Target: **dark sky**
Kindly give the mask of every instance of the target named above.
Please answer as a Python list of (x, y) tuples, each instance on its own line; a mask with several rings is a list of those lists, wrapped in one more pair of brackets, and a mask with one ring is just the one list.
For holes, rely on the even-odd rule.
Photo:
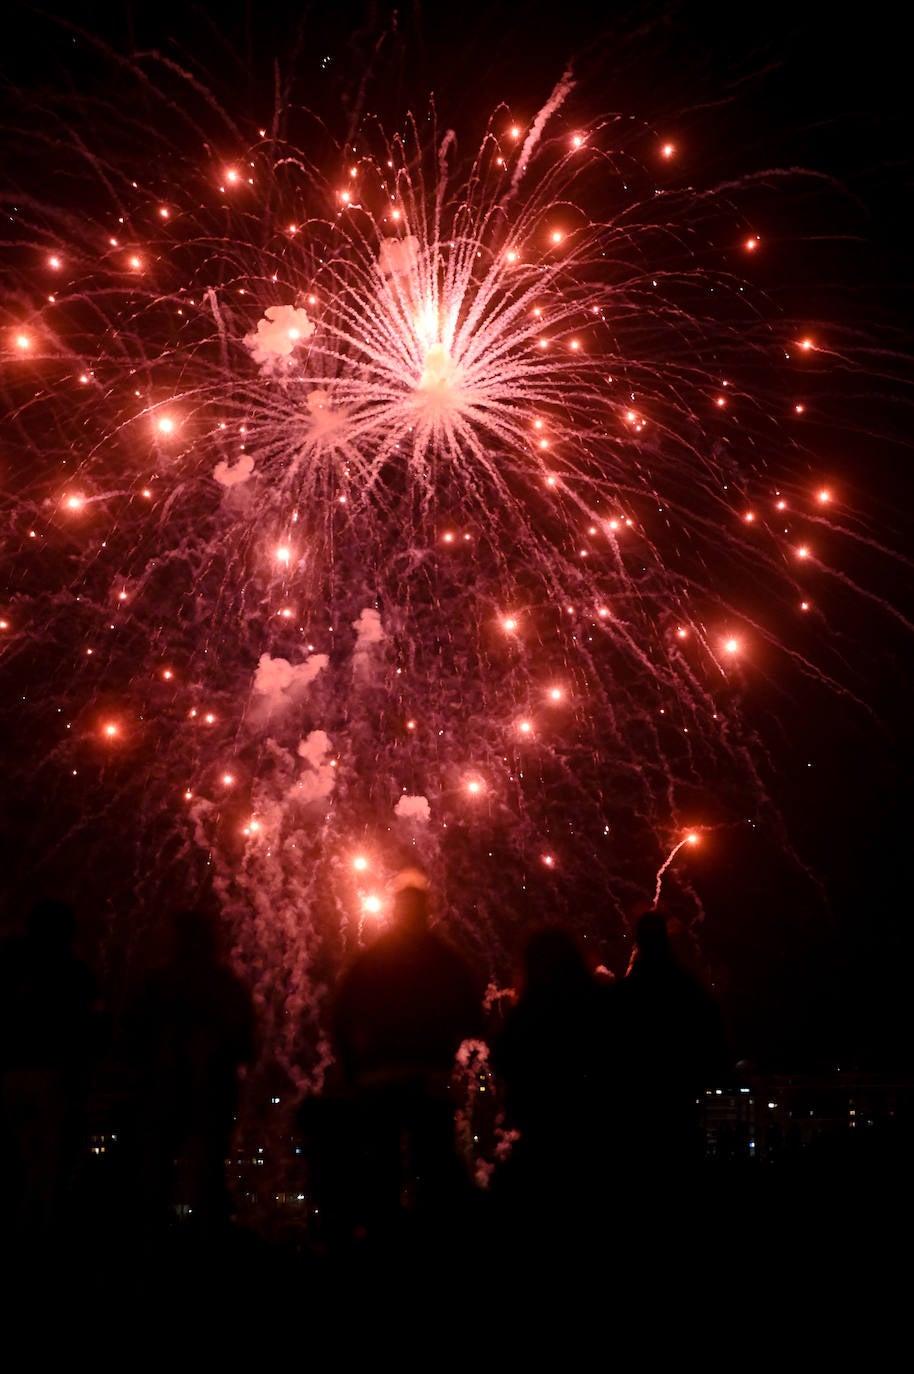
[[(910, 370), (902, 358), (911, 345), (909, 57), (893, 5), (868, 5), (851, 26), (832, 5), (717, 6), (644, 4), (614, 7), (595, 20), (591, 5), (568, 0), (539, 3), (349, 5), (106, 3), (45, 8), (13, 6), (0, 66), (7, 107), (14, 87), (34, 93), (51, 83), (81, 86), (92, 69), (79, 29), (104, 38), (119, 52), (153, 47), (200, 70), (238, 117), (256, 122), (270, 111), (276, 57), (283, 72), (295, 71), (290, 100), (331, 112), (340, 134), (358, 113), (422, 107), (428, 91), (472, 147), (492, 107), (501, 100), (528, 114), (540, 105), (569, 62), (578, 78), (581, 110), (623, 110), (676, 137), (702, 185), (778, 167), (804, 167), (823, 174), (818, 190), (781, 205), (765, 195), (766, 232), (779, 247), (761, 270), (765, 286), (801, 320), (844, 312), (873, 344), (865, 368), (833, 390), (833, 403), (809, 431), (810, 445), (828, 451), (833, 470), (867, 507), (868, 523), (886, 544), (911, 553)], [(771, 967), (771, 989), (790, 1009), (778, 1053), (862, 1053), (874, 1061), (898, 1057), (907, 1031), (907, 974), (913, 952), (908, 872), (912, 747), (908, 710), (911, 656), (908, 638), (863, 606), (845, 627), (853, 688), (867, 697), (874, 719), (848, 721), (836, 705), (820, 714), (798, 694), (785, 702), (773, 691), (763, 707), (780, 716), (789, 747), (816, 757), (816, 781), (784, 768), (779, 799), (797, 848), (825, 879), (829, 905), (798, 932), (795, 910), (771, 910), (768, 897), (739, 933)], [(910, 570), (865, 556), (849, 572), (911, 614)], [(710, 908), (726, 906), (727, 864), (708, 883)], [(746, 996), (766, 1001), (760, 979)]]

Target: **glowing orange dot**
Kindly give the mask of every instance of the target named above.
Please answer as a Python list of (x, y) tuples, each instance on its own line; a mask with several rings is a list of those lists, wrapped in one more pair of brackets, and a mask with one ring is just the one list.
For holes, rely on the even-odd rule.
[(204, 717), (206, 723), (211, 724), (215, 722), (215, 715), (212, 713), (206, 713)]
[(553, 243), (560, 243), (563, 238), (563, 234), (557, 230), (552, 232), (551, 237)]
[(510, 136), (516, 140), (520, 135), (520, 130), (518, 126), (513, 126), (510, 131)]
[(578, 134), (572, 138), (572, 143), (575, 148), (581, 147), (584, 141), (583, 137)]
[(751, 236), (746, 240), (745, 245), (747, 251), (753, 251), (759, 246), (759, 240), (757, 236)]
[(406, 728), (410, 730), (415, 730), (417, 725), (417, 721), (410, 719), (406, 724)]
[(159, 214), (161, 218), (165, 219), (169, 218), (170, 211), (164, 206), (159, 208)]
[(48, 258), (48, 265), (54, 269), (58, 269), (62, 266), (60, 258), (55, 255)]
[(175, 422), (170, 416), (161, 416), (157, 422), (157, 428), (161, 434), (166, 435), (173, 433), (175, 428)]
[(234, 776), (230, 773), (225, 773), (222, 777), (222, 783), (226, 786), (232, 786), (235, 780)]
[(802, 559), (809, 557), (810, 551), (807, 546), (800, 546), (797, 550), (797, 556)]
[(362, 855), (358, 855), (352, 860), (352, 867), (358, 871), (365, 871), (368, 867), (368, 861), (366, 857)]
[(21, 350), (28, 350), (31, 346), (31, 341), (27, 335), (21, 334), (16, 337), (16, 345)]
[(546, 866), (550, 867), (554, 866), (555, 861), (553, 855), (547, 854), (542, 856), (542, 861)]
[(443, 535), (443, 542), (450, 543), (454, 541), (454, 536), (452, 532), (448, 532)]
[(550, 690), (549, 695), (551, 700), (558, 701), (562, 699), (564, 694), (561, 688), (555, 687)]
[(162, 676), (164, 680), (169, 681), (173, 679), (174, 675), (173, 671), (169, 668), (165, 668), (162, 672)]
[(107, 723), (104, 727), (104, 732), (107, 737), (112, 738), (118, 736), (118, 728), (116, 724), (112, 723)]
[(679, 627), (676, 632), (678, 639), (684, 639), (688, 636), (688, 631), (683, 627)]
[(281, 545), (276, 550), (276, 558), (280, 563), (289, 564), (292, 555), (289, 546)]
[(699, 842), (699, 838), (698, 834), (694, 832), (690, 832), (685, 838), (688, 844), (694, 846)]
[(813, 340), (806, 338), (801, 340), (799, 345), (802, 350), (809, 351), (814, 347)]
[(739, 641), (735, 638), (731, 638), (726, 640), (723, 647), (728, 654), (736, 654), (739, 649)]
[(365, 912), (371, 914), (377, 914), (382, 908), (381, 898), (374, 894), (370, 894), (363, 898), (362, 903), (362, 907)]
[(140, 269), (142, 265), (142, 262), (138, 255), (133, 255), (129, 260), (129, 265), (136, 270)]
[(661, 155), (665, 158), (669, 159), (675, 154), (675, 144), (669, 142), (662, 145), (661, 150)]
[(66, 499), (65, 504), (68, 509), (73, 510), (78, 510), (82, 508), (84, 501), (82, 497), (75, 495), (71, 495)]
[(531, 734), (533, 728), (532, 723), (528, 720), (523, 720), (519, 722), (518, 729), (523, 734)]

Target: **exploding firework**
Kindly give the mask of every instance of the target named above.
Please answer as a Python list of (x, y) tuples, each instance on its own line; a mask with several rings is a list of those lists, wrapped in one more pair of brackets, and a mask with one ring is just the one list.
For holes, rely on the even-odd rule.
[(427, 871), (448, 926), (498, 981), (534, 917), (578, 908), (595, 942), (612, 943), (632, 902), (669, 884), (688, 913), (701, 909), (688, 872), (732, 825), (777, 823), (765, 796), (766, 747), (741, 705), (752, 675), (792, 664), (826, 691), (835, 684), (815, 595), (826, 569), (815, 542), (842, 501), (798, 460), (799, 373), (821, 350), (745, 291), (741, 272), (764, 253), (764, 237), (719, 195), (675, 185), (676, 144), (618, 117), (575, 126), (567, 117), (568, 79), (525, 125), (498, 109), (469, 160), (431, 112), (390, 135), (371, 120), (341, 146), (317, 123), (293, 145), (276, 124), (249, 137), (169, 64), (134, 70), (153, 117), (92, 140), (77, 120), (33, 132), (47, 162), (7, 207), (7, 246), (19, 289), (8, 297), (2, 365), (8, 402), (2, 640), (14, 769), (49, 801), (41, 844), (131, 890), (135, 917), (208, 874), (260, 1003), (266, 1042), (313, 1083), (326, 1060), (321, 1006), (341, 961), (386, 910), (390, 876), (407, 862)]

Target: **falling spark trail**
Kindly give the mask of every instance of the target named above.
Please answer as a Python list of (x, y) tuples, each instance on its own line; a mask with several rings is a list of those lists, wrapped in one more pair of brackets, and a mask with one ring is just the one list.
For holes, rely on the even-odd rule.
[(678, 852), (686, 845), (694, 846), (697, 842), (697, 835), (690, 833), (675, 845), (669, 853), (657, 872), (656, 876), (653, 903), (656, 908), (659, 904), (663, 877)]

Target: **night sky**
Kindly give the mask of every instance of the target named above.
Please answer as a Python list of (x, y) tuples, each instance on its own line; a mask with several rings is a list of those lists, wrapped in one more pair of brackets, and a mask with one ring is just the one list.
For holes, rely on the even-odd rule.
[[(291, 101), (320, 111), (341, 137), (366, 112), (390, 120), (434, 95), (442, 121), (474, 148), (492, 108), (503, 100), (519, 115), (535, 112), (569, 64), (579, 84), (572, 102), (583, 112), (622, 110), (678, 143), (679, 174), (709, 186), (773, 169), (801, 167), (820, 174), (782, 195), (760, 176), (756, 203), (767, 250), (751, 270), (776, 310), (812, 329), (821, 321), (839, 321), (852, 361), (812, 380), (804, 446), (825, 466), (875, 543), (911, 557), (910, 351), (912, 334), (909, 214), (911, 175), (907, 56), (892, 6), (867, 6), (863, 22), (845, 26), (832, 6), (701, 7), (684, 4), (622, 6), (596, 21), (589, 4), (565, 3), (426, 5), (216, 5), (174, 4), (90, 4), (58, 7), (58, 15), (14, 5), (0, 64), (4, 128), (17, 128), (19, 91), (36, 98), (48, 86), (84, 92), (102, 77), (78, 30), (105, 38), (117, 53), (152, 47), (194, 66), (243, 123), (264, 119), (271, 105), (277, 56)], [(747, 834), (734, 834), (694, 876), (707, 912), (700, 944), (726, 1004), (735, 1043), (744, 1054), (778, 1065), (908, 1065), (912, 941), (910, 892), (912, 638), (899, 619), (878, 610), (878, 597), (911, 618), (911, 568), (863, 545), (842, 571), (868, 590), (835, 626), (847, 695), (824, 695), (798, 675), (788, 682), (759, 672), (748, 711), (776, 744), (765, 777), (800, 867)], [(21, 858), (29, 843), (29, 818), (47, 799), (23, 795), (20, 778), (0, 789), (0, 825), (11, 882), (1, 891), (11, 925), (28, 891), (45, 881), (39, 861), (25, 878)], [(95, 892), (74, 895), (90, 926), (100, 920)], [(15, 140), (4, 135), (4, 155), (17, 178)], [(8, 696), (20, 685), (7, 677), (0, 688)]]

